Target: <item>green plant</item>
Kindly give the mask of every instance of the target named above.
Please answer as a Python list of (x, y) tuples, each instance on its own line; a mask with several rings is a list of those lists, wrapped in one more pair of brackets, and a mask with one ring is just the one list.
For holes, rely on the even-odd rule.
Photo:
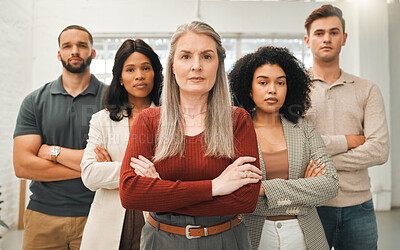
[[(0, 227), (5, 227), (3, 228), (9, 229), (8, 225), (0, 218)], [(1, 200), (0, 200), (0, 212), (1, 210), (1, 204), (5, 201)], [(0, 240), (2, 238), (1, 234), (0, 236)], [(0, 194), (1, 196), (1, 191)], [(0, 187), (1, 189), (1, 185)]]

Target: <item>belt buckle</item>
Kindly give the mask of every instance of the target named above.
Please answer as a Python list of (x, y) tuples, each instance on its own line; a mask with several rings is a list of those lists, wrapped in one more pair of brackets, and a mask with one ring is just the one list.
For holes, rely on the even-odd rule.
[(199, 228), (202, 226), (191, 225), (187, 225), (185, 228), (185, 234), (187, 239), (190, 239), (201, 238), (201, 236), (192, 236), (191, 237), (190, 232), (189, 230), (193, 228)]

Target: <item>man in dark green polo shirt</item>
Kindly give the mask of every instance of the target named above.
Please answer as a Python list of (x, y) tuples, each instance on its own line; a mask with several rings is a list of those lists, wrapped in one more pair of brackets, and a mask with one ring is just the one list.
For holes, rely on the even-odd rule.
[(101, 109), (101, 99), (106, 86), (90, 73), (90, 64), (96, 53), (93, 47), (93, 37), (84, 27), (73, 25), (65, 28), (60, 34), (58, 39), (59, 45), (58, 58), (63, 64), (63, 74), (56, 80), (47, 84), (31, 93), (24, 99), (21, 105), (14, 134), (14, 151), (13, 155), (15, 172), (17, 177), (33, 180), (30, 186), (32, 193), (24, 218), (25, 227), (23, 249), (79, 249), (83, 230), (94, 194), (84, 186), (80, 177), (80, 163), (86, 143), (89, 127), (89, 122), (93, 113)]

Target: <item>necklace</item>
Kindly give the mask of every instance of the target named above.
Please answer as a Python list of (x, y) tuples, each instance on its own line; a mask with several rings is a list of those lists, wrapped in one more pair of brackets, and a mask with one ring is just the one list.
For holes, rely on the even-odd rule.
[(208, 111), (205, 111), (201, 112), (197, 114), (188, 114), (183, 112), (184, 115), (188, 116), (192, 119), (193, 119), (198, 116), (207, 112)]

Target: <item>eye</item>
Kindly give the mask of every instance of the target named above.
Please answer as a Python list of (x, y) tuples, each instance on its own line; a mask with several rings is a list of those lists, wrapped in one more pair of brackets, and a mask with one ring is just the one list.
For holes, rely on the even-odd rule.
[(209, 55), (204, 55), (203, 58), (206, 59), (211, 59), (211, 56)]
[(65, 45), (65, 46), (62, 47), (64, 48), (69, 48), (70, 46), (69, 45)]
[(81, 44), (80, 47), (85, 48), (88, 46)]
[(322, 36), (324, 34), (322, 32), (318, 32), (314, 34), (316, 34), (316, 36)]
[(144, 67), (143, 70), (146, 71), (150, 71), (151, 69), (151, 67)]
[(267, 85), (267, 82), (265, 81), (260, 81), (259, 84), (262, 85)]
[(130, 68), (129, 68), (125, 71), (130, 72), (134, 72), (134, 69)]
[(278, 84), (279, 85), (285, 85), (287, 83), (283, 81), (279, 81)]
[(191, 57), (188, 55), (184, 55), (180, 58), (185, 59), (189, 59)]
[(333, 31), (332, 33), (331, 31), (331, 35), (337, 35), (339, 33), (337, 31)]

